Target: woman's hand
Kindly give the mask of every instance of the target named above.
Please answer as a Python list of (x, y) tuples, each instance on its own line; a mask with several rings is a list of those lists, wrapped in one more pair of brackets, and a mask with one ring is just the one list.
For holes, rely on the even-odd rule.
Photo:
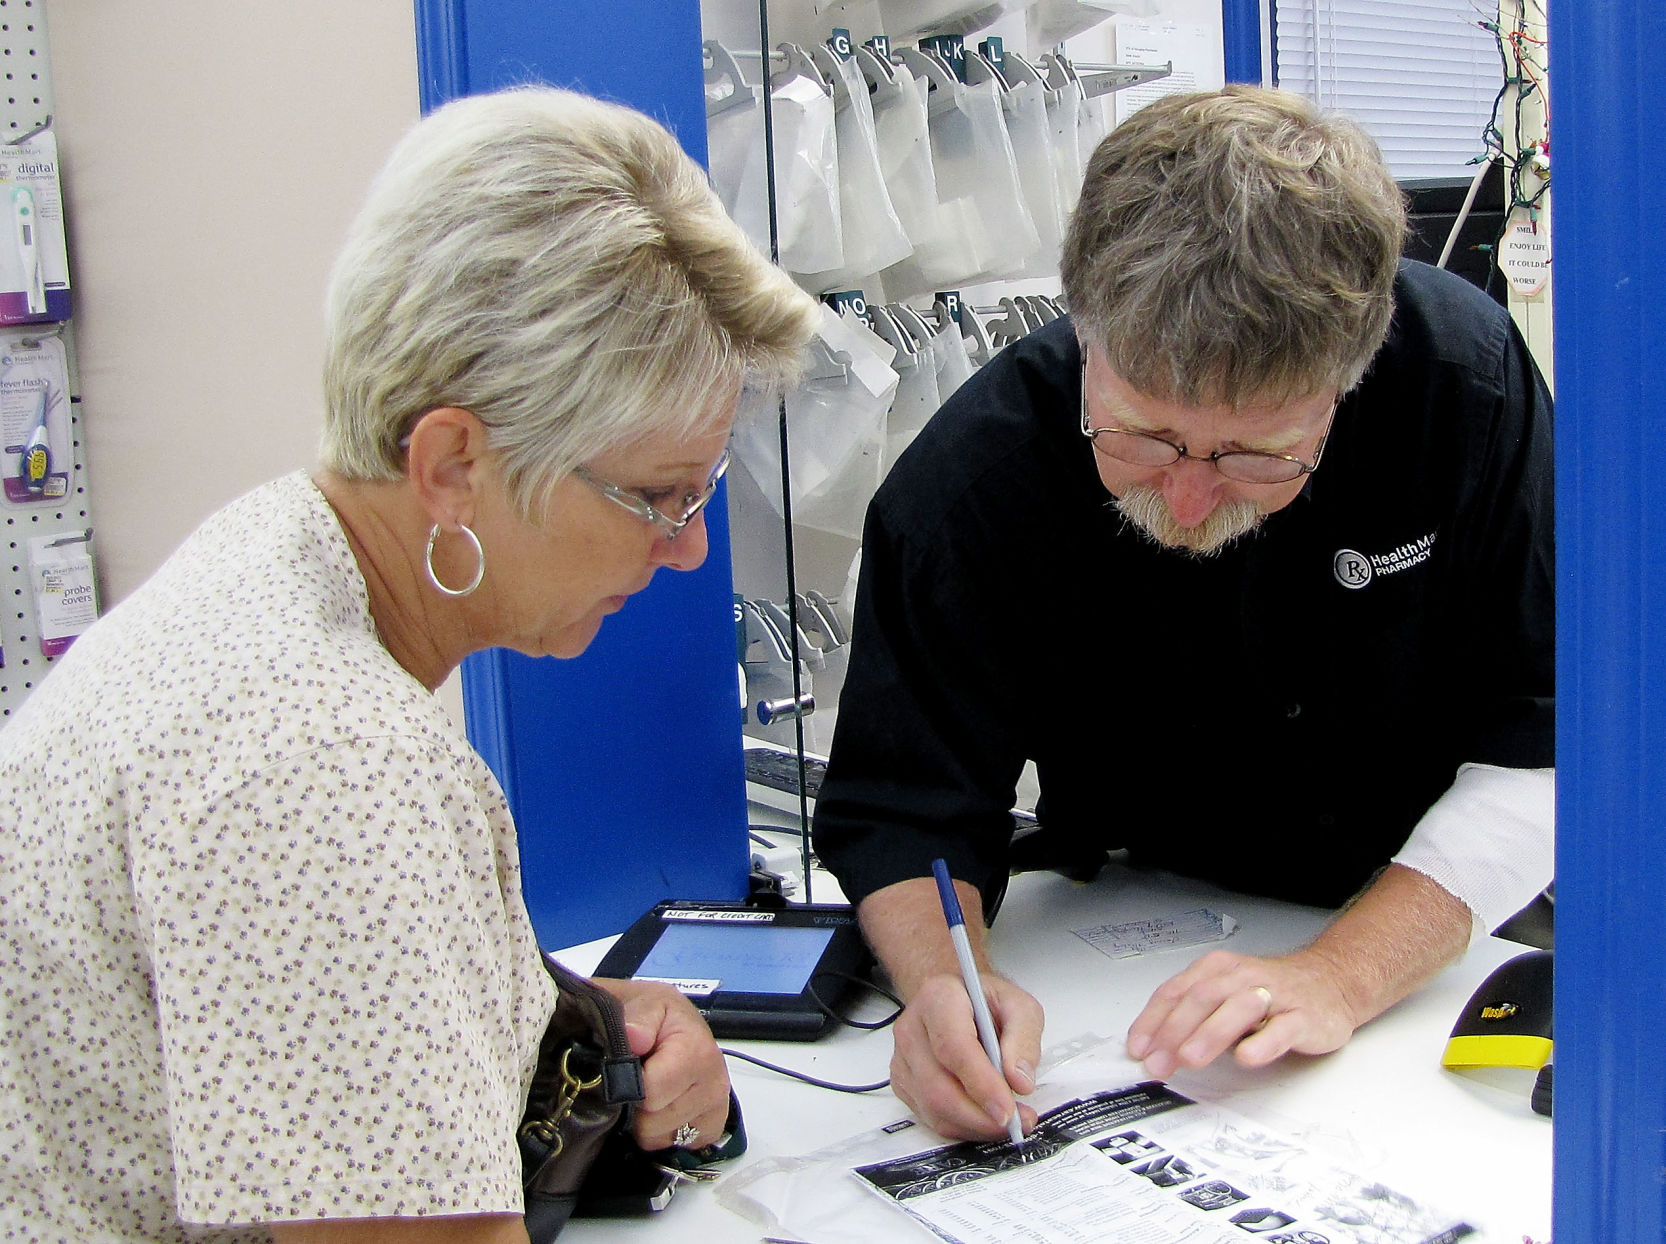
[[(679, 1144), (690, 1149), (718, 1142), (728, 1117), (730, 1087), (726, 1064), (704, 1020), (690, 1002), (670, 986), (647, 982), (596, 978), (596, 982), (622, 1002), (631, 1051), (643, 1060), (646, 1096), (635, 1112), (632, 1129), (639, 1146), (648, 1151)], [(686, 1128), (682, 1140), (677, 1141), (678, 1130)]]

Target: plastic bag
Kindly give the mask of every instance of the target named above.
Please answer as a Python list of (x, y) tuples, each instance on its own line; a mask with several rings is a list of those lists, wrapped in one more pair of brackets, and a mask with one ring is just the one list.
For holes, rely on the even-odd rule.
[(929, 343), (925, 343), (915, 352), (898, 352), (894, 365), (899, 380), (886, 425), (883, 473), (887, 473), (941, 405), (935, 357)]
[[(904, 65), (892, 66), (890, 80), (879, 82), (872, 97), (880, 166), (890, 199), (913, 247), (931, 242), (936, 235), (938, 195), (928, 126), (925, 83), (915, 78)], [(859, 50), (858, 59), (871, 54)]]
[(732, 55), (714, 40), (704, 45), (714, 64), (706, 73), (708, 163), (712, 184), (727, 212), (765, 254), (769, 251), (767, 164), (765, 158), (761, 87), (746, 84)]
[(1040, 242), (1019, 275), (1034, 277), (1057, 275), (1064, 226), (1050, 138), (1045, 85), (1039, 81), (1017, 82), (1001, 94), (1007, 127), (1015, 159), (1019, 184)]
[(1080, 146), (1080, 113), (1084, 102), (1079, 85), (1069, 81), (1062, 88), (1046, 90), (1046, 103), (1049, 128), (1049, 144), (1062, 218), (1067, 222), (1079, 199), (1085, 168)]
[(992, 79), (975, 85), (960, 84), (920, 54), (903, 50), (904, 57), (918, 57), (925, 72), (936, 76), (928, 103), (929, 125), (938, 193), (938, 234), (932, 241), (916, 246), (915, 255), (884, 272), (886, 295), (895, 298), (912, 296), (980, 277), (993, 278), (1021, 270), (1041, 244), (1019, 186), (1016, 162), (1006, 128), (997, 82)]
[(945, 326), (932, 336), (930, 346), (935, 363), (939, 401), (944, 403), (975, 371), (959, 324), (951, 318)]
[[(788, 470), (794, 523), (859, 539), (867, 505), (881, 480), (887, 414), (898, 386), (898, 375), (889, 364), (895, 352), (856, 319), (843, 317), (824, 306), (817, 341), (812, 347), (813, 364), (803, 382), (786, 396), (789, 443)], [(777, 514), (786, 516), (781, 489), (781, 458), (778, 426), (772, 419), (752, 417), (736, 421), (734, 451)]]
[(972, 274), (986, 279), (1022, 275), (1040, 246), (1040, 239), (1029, 210), (1006, 123), (1001, 86), (992, 80), (965, 88), (965, 109), (972, 120), (974, 158), (970, 169), (971, 193), (982, 230), (975, 248), (985, 260)]
[(843, 265), (838, 158), (833, 97), (820, 78), (795, 72), (772, 86), (778, 256), (782, 266), (793, 272), (823, 272)]
[(861, 284), (861, 279), (911, 255), (913, 245), (891, 201), (881, 169), (873, 112), (866, 81), (854, 57), (841, 59), (825, 48), (815, 50), (816, 65), (833, 79), (843, 261), (839, 267), (828, 271), (802, 274), (801, 280), (813, 293), (827, 292)]
[(1095, 149), (1109, 130), (1105, 120), (1105, 106), (1110, 96), (1083, 98), (1078, 111), (1077, 130), (1079, 157), (1084, 174)]

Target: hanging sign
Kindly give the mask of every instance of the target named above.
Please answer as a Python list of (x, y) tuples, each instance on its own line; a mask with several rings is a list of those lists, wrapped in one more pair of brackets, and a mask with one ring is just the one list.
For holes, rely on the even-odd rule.
[(1521, 220), (1510, 225), (1500, 242), (1498, 260), (1500, 270), (1518, 295), (1529, 297), (1539, 294), (1548, 282), (1550, 270), (1550, 247), (1548, 230), (1537, 229), (1533, 221)]

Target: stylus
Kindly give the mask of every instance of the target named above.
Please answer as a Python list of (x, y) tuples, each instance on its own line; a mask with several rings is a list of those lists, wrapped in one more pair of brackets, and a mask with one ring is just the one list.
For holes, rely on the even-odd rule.
[[(982, 1044), (996, 1071), (1004, 1079), (1000, 1047), (965, 927), (962, 909), (944, 860), (936, 859), (932, 866), (950, 935), (973, 1010), (976, 1025)], [(1017, 1107), (1007, 1121), (1009, 1137), (1013, 1144), (1022, 1144), (1024, 1139)]]

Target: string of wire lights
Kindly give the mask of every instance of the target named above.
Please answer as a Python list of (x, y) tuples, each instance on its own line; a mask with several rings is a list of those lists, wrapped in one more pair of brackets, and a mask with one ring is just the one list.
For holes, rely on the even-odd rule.
[[(1503, 222), (1490, 250), (1495, 261), (1489, 274), (1489, 287), (1497, 271), (1496, 258), (1505, 232), (1523, 211), (1536, 230), (1541, 205), (1550, 188), (1550, 104), (1546, 84), (1548, 77), (1547, 43), (1531, 31), (1544, 29), (1544, 12), (1541, 0), (1519, 0), (1508, 18), (1501, 9), (1499, 20), (1480, 19), (1477, 24), (1494, 36), (1504, 75), (1488, 122), (1482, 133), (1484, 152), (1475, 162), (1499, 160), (1504, 168), (1506, 194)], [(1535, 101), (1542, 112), (1542, 132), (1537, 118), (1529, 115)], [(1512, 129), (1509, 142), (1499, 124), (1504, 117)]]

